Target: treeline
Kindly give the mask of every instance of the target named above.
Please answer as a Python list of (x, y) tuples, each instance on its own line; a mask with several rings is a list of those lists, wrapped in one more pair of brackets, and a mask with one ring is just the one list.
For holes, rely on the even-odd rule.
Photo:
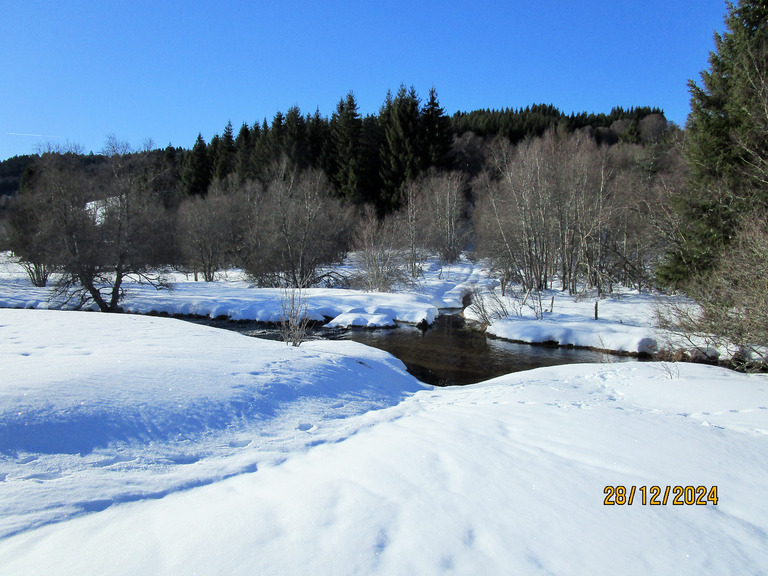
[(629, 143), (645, 142), (656, 139), (664, 131), (666, 122), (661, 109), (649, 107), (627, 108), (615, 107), (609, 114), (579, 113), (565, 114), (553, 106), (539, 104), (520, 109), (488, 110), (478, 110), (467, 113), (458, 112), (450, 119), (453, 134), (460, 135), (466, 132), (471, 132), (482, 137), (492, 137), (503, 136), (514, 144), (531, 137), (543, 135), (548, 129), (559, 127), (567, 132), (588, 129), (598, 143), (614, 144), (620, 140)]
[(317, 167), (327, 175), (339, 197), (355, 204), (373, 204), (380, 215), (400, 208), (403, 185), (428, 169), (457, 169), (474, 177), (482, 167), (482, 160), (477, 154), (477, 139), (488, 141), (501, 137), (515, 144), (523, 140), (543, 135), (545, 131), (556, 128), (564, 132), (586, 131), (597, 143), (651, 143), (661, 138), (668, 128), (662, 110), (648, 107), (624, 109), (615, 107), (610, 114), (564, 114), (551, 105), (539, 105), (517, 110), (484, 110), (448, 116), (440, 105), (435, 89), (430, 90), (427, 101), (423, 103), (413, 87), (401, 86), (396, 94), (388, 93), (378, 114), (362, 117), (352, 92), (341, 99), (330, 119), (318, 113), (304, 115), (295, 105), (285, 113), (278, 111), (271, 121), (264, 120), (251, 126), (243, 123), (236, 135), (231, 122), (207, 143), (201, 133), (186, 159), (183, 175), (184, 191), (190, 195), (203, 195), (214, 179), (221, 180), (234, 173), (242, 180), (262, 179), (270, 164), (283, 156), (300, 169)]
[[(564, 132), (586, 131), (597, 143), (646, 143), (656, 140), (666, 131), (667, 123), (661, 110), (649, 107), (615, 108), (608, 114), (566, 114), (551, 105), (536, 105), (516, 110), (480, 110), (448, 116), (440, 104), (435, 90), (431, 89), (424, 103), (413, 88), (401, 86), (395, 94), (388, 93), (378, 113), (362, 117), (353, 92), (341, 98), (330, 118), (318, 112), (304, 114), (297, 106), (276, 113), (272, 119), (234, 127), (230, 122), (207, 142), (201, 133), (190, 149), (174, 148), (152, 151), (160, 156), (177, 182), (177, 196), (205, 195), (214, 179), (222, 180), (233, 173), (243, 180), (263, 180), (271, 163), (283, 156), (300, 169), (317, 168), (326, 174), (339, 197), (357, 204), (374, 204), (381, 215), (398, 207), (403, 184), (429, 168), (460, 170), (473, 177), (481, 170), (482, 159), (477, 154), (478, 142), (504, 137), (514, 144), (529, 138), (541, 136), (546, 130), (556, 128)], [(18, 192), (24, 173), (36, 156), (18, 156), (0, 163), (0, 196), (12, 196)], [(82, 159), (85, 164), (105, 162), (103, 155), (88, 154)]]
[[(678, 132), (671, 130), (652, 144), (598, 145), (589, 133), (550, 129), (542, 136), (513, 145), (503, 137), (481, 143), (477, 152), (482, 158), (480, 172), (475, 177), (455, 169), (429, 167), (402, 181), (397, 206), (380, 215), (374, 202), (360, 205), (341, 195), (321, 167), (300, 166), (284, 152), (270, 162), (258, 177), (244, 179), (235, 172), (212, 180), (205, 193), (185, 195), (172, 171), (176, 164), (174, 150), (134, 152), (114, 138), (99, 160), (72, 153), (49, 152), (39, 157), (24, 178), (22, 190), (11, 211), (9, 245), (22, 260), (34, 285), (45, 286), (51, 273), (57, 273), (59, 295), (81, 305), (94, 301), (103, 311), (118, 311), (126, 277), (162, 285), (158, 272), (168, 265), (212, 282), (219, 271), (235, 266), (244, 269), (258, 285), (306, 287), (332, 281), (382, 291), (397, 283), (417, 282), (426, 259), (437, 256), (444, 262), (454, 262), (465, 250), (489, 260), (504, 289), (512, 281), (531, 291), (559, 287), (572, 293), (588, 287), (607, 292), (619, 284), (644, 289), (654, 284), (654, 269), (665, 253), (672, 224), (668, 217), (668, 192), (683, 176)], [(327, 270), (351, 253), (358, 260), (359, 277), (340, 279)]]
[[(433, 89), (423, 104), (413, 88), (401, 87), (396, 94), (388, 94), (378, 114), (362, 117), (352, 93), (341, 99), (331, 117), (304, 114), (296, 107), (253, 126), (242, 125), (236, 135), (231, 123), (206, 143), (201, 134), (190, 151), (173, 148), (137, 151), (111, 136), (102, 155), (84, 155), (77, 149), (49, 150), (25, 165), (18, 197), (11, 205), (7, 245), (22, 259), (34, 284), (45, 285), (51, 273), (58, 272), (58, 288), (63, 297), (96, 303), (103, 311), (118, 310), (126, 277), (162, 284), (155, 272), (169, 265), (213, 281), (218, 271), (234, 265), (243, 269), (260, 285), (305, 287), (328, 281), (327, 267), (351, 252), (359, 259), (360, 278), (343, 280), (368, 289), (386, 289), (394, 283), (415, 281), (428, 255), (452, 263), (464, 250), (489, 259), (503, 283), (519, 282), (531, 290), (552, 288), (557, 278), (571, 293), (583, 286), (609, 290), (617, 283), (643, 288), (652, 284), (654, 267), (664, 254), (666, 194), (670, 184), (680, 179), (679, 131), (655, 109), (614, 110), (594, 125), (587, 124), (588, 116), (567, 118), (551, 107), (447, 117)], [(508, 131), (517, 123), (523, 127), (524, 140), (514, 141)]]

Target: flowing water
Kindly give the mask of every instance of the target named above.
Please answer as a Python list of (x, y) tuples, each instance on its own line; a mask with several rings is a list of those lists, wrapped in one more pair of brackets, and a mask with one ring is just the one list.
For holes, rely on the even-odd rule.
[[(403, 325), (396, 329), (328, 329), (318, 328), (310, 333), (309, 338), (348, 339), (387, 351), (402, 361), (410, 373), (425, 383), (436, 385), (459, 385), (475, 383), (505, 374), (540, 367), (576, 363), (592, 363), (636, 360), (634, 358), (614, 356), (591, 350), (513, 343), (488, 337), (483, 333), (468, 328), (461, 316), (455, 314), (439, 315), (433, 325), (424, 330), (411, 326)], [(266, 327), (256, 322), (236, 322), (203, 319), (194, 321), (209, 325), (233, 330), (252, 336), (273, 339), (282, 339), (279, 329)]]

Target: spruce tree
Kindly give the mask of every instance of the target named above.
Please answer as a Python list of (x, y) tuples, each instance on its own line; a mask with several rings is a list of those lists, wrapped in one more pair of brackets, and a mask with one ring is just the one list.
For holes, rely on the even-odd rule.
[(252, 140), (251, 131), (246, 123), (243, 123), (235, 140), (235, 152), (234, 171), (242, 181), (253, 178), (251, 159)]
[(214, 177), (220, 180), (224, 180), (234, 169), (235, 161), (235, 143), (233, 135), (233, 128), (230, 120), (226, 126), (223, 135), (219, 137), (214, 152)]
[(265, 118), (260, 125), (254, 124), (251, 134), (252, 147), (251, 152), (251, 166), (254, 178), (261, 178), (272, 160), (272, 139), (271, 130)]
[(188, 195), (204, 196), (207, 192), (211, 180), (212, 168), (206, 144), (201, 134), (198, 135), (197, 139), (191, 151), (186, 154), (182, 176), (183, 185)]
[(330, 125), (327, 117), (323, 117), (318, 108), (312, 116), (308, 115), (306, 120), (307, 130), (307, 153), (310, 165), (313, 167), (322, 169), (326, 174), (330, 174), (329, 165), (330, 150), (331, 144), (330, 139)]
[(337, 189), (340, 196), (351, 202), (357, 203), (361, 201), (363, 196), (361, 172), (362, 166), (361, 142), (362, 136), (362, 121), (353, 92), (350, 91), (345, 98), (340, 100), (330, 122), (330, 132), (332, 148), (330, 167), (330, 177)]
[(710, 54), (709, 69), (701, 72), (701, 85), (689, 81), (691, 96), (691, 109), (686, 128), (686, 152), (690, 175), (688, 186), (676, 200), (683, 224), (677, 246), (657, 273), (663, 282), (675, 285), (712, 268), (716, 263), (720, 253), (729, 243), (745, 213), (757, 210), (768, 210), (768, 2), (744, 0), (736, 4), (729, 3), (725, 21), (727, 29), (723, 35), (715, 34), (715, 51)]
[(394, 210), (399, 207), (404, 184), (416, 178), (424, 166), (424, 151), (419, 99), (413, 87), (408, 90), (402, 85), (393, 99), (389, 92), (379, 116), (382, 140), (380, 149), (381, 177), (383, 188), (382, 196), (388, 208)]
[(436, 90), (433, 86), (429, 93), (429, 98), (423, 110), (421, 119), (423, 136), (424, 141), (423, 145), (426, 165), (440, 168), (446, 166), (453, 141), (450, 122), (437, 98)]
[(284, 151), (290, 160), (300, 171), (308, 167), (308, 138), (306, 120), (302, 115), (298, 106), (292, 106), (285, 115)]
[(270, 132), (270, 139), (271, 159), (279, 159), (286, 151), (286, 131), (285, 116), (281, 111), (277, 111), (272, 121)]

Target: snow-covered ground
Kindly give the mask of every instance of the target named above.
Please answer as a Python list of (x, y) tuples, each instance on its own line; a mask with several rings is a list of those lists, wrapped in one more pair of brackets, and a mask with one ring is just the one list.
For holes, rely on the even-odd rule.
[[(522, 306), (518, 296), (516, 309), (510, 299), (505, 300), (509, 317), (495, 319), (487, 328), (487, 333), (505, 339), (524, 342), (555, 342), (561, 345), (571, 345), (625, 353), (654, 354), (664, 343), (665, 335), (655, 328), (657, 306), (665, 300), (663, 296), (637, 292), (632, 290), (621, 289), (607, 298), (594, 298), (574, 297), (560, 291), (545, 291), (542, 296), (542, 309), (537, 311), (531, 306)], [(472, 306), (466, 313), (467, 318), (480, 320)], [(498, 298), (490, 298), (487, 292), (484, 296), (491, 308)], [(598, 305), (598, 321), (594, 318), (596, 301)]]
[[(665, 337), (655, 327), (655, 306), (664, 298), (626, 290), (599, 301), (599, 320), (594, 320), (594, 299), (576, 298), (558, 291), (545, 294), (543, 318), (537, 319), (530, 307), (507, 301), (510, 317), (495, 320), (487, 329), (488, 334), (523, 342), (556, 342), (563, 346), (581, 346), (626, 353), (651, 353), (663, 344)], [(310, 318), (317, 320), (330, 320), (325, 326), (393, 327), (398, 323), (431, 324), (442, 309), (461, 309), (464, 296), (471, 293), (488, 295), (497, 282), (489, 276), (482, 264), (463, 259), (458, 263), (441, 267), (435, 261), (425, 267), (423, 277), (412, 286), (401, 288), (393, 293), (366, 292), (355, 290), (313, 288), (302, 292)], [(127, 296), (123, 302), (125, 311), (144, 314), (193, 315), (276, 322), (282, 318), (281, 298), (283, 290), (255, 288), (239, 271), (230, 271), (214, 283), (194, 282), (191, 277), (176, 273), (170, 276), (172, 289), (158, 291), (147, 285), (127, 283)], [(0, 254), (0, 308), (56, 308), (56, 302), (51, 300), (53, 288), (33, 288), (21, 266), (13, 262), (9, 253)], [(464, 314), (470, 319), (478, 319), (469, 308)]]
[[(329, 327), (354, 325), (376, 327), (392, 326), (394, 321), (416, 324), (423, 322), (432, 323), (441, 308), (461, 308), (463, 295), (471, 290), (474, 285), (489, 281), (483, 276), (481, 267), (465, 261), (445, 268), (434, 264), (428, 268), (424, 280), (411, 288), (394, 293), (379, 293), (354, 290), (311, 288), (302, 292), (310, 318), (317, 320), (331, 319)], [(169, 275), (171, 290), (158, 290), (146, 284), (126, 283), (127, 295), (122, 304), (127, 312), (146, 314), (155, 313), (208, 316), (212, 318), (223, 316), (236, 320), (254, 320), (266, 322), (278, 322), (282, 317), (281, 299), (285, 292), (279, 289), (255, 288), (239, 270), (221, 274), (218, 282), (194, 282), (192, 276), (176, 273)], [(57, 302), (51, 300), (53, 288), (33, 288), (21, 266), (15, 263), (9, 253), (0, 254), (0, 308), (57, 308)]]
[[(346, 341), (310, 342), (296, 348), (167, 318), (5, 308), (0, 315), (0, 574), (559, 574), (764, 574), (768, 563), (768, 378), (699, 365), (647, 363), (576, 365), (517, 373), (476, 385), (444, 389), (425, 387), (405, 372), (401, 362), (382, 352)], [(718, 505), (657, 505), (642, 505), (639, 488), (655, 486), (717, 486)], [(606, 486), (637, 486), (633, 505), (604, 505)]]

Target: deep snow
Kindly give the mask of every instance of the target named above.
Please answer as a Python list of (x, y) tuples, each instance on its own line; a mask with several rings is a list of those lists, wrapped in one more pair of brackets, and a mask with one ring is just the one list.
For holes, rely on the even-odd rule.
[[(659, 363), (571, 365), (516, 373), (472, 386), (440, 389), (423, 385), (406, 372), (402, 363), (384, 352), (346, 341), (307, 342), (298, 348), (163, 317), (51, 311), (50, 289), (35, 289), (6, 253), (0, 266), (0, 574), (510, 574), (764, 574), (768, 565), (768, 378), (699, 365)], [(553, 311), (536, 320), (530, 309), (490, 324), (490, 333), (519, 341), (546, 341), (632, 352), (651, 351), (665, 336), (653, 327), (655, 297), (627, 292), (599, 302), (600, 320), (594, 321), (594, 301), (555, 293)], [(480, 265), (465, 260), (451, 267), (429, 266), (420, 282), (395, 294), (370, 294), (348, 290), (316, 289), (305, 292), (310, 315), (340, 324), (384, 326), (399, 322), (432, 322), (440, 309), (460, 307), (464, 295), (476, 288), (486, 293), (494, 284)], [(281, 315), (279, 290), (255, 289), (235, 271), (215, 283), (196, 283), (177, 273), (170, 293), (130, 284), (126, 310), (142, 313), (190, 314), (276, 321)], [(718, 486), (719, 504), (702, 506), (604, 506), (605, 486)]]
[[(598, 364), (539, 369), (460, 388), (436, 389), (419, 384), (391, 355), (349, 342), (311, 342), (296, 348), (166, 318), (54, 311), (0, 310), (0, 453), (0, 573), (5, 574), (480, 574), (761, 574), (768, 562), (768, 378), (689, 364)], [(604, 486), (718, 485), (718, 506), (604, 506)]]

